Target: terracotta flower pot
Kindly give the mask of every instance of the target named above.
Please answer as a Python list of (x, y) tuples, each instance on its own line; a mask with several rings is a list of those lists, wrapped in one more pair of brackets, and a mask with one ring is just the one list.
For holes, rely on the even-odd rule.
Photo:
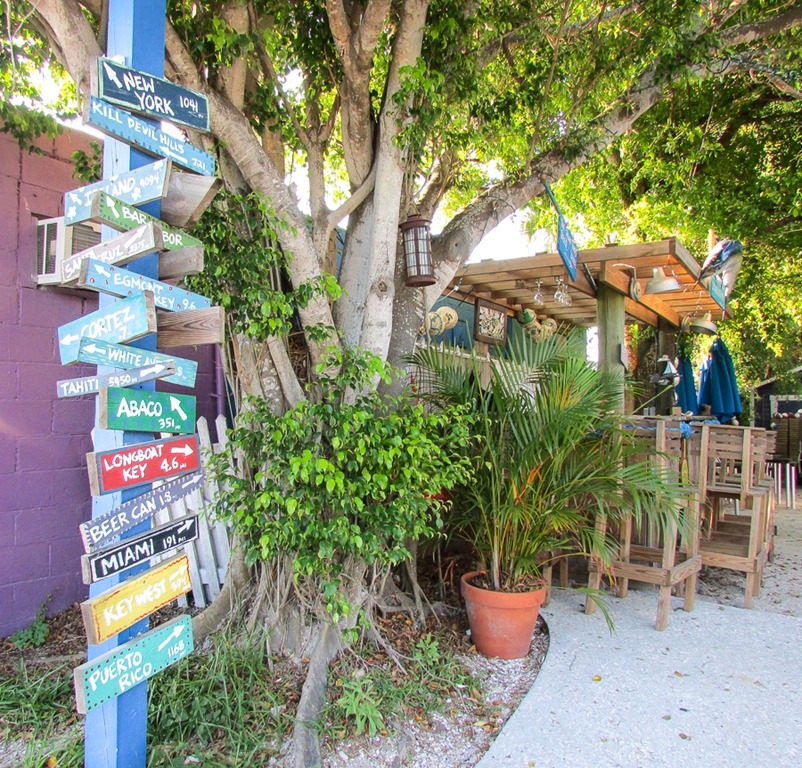
[(539, 613), (539, 609), (546, 596), (546, 587), (529, 592), (517, 593), (498, 592), (482, 589), (471, 584), (472, 579), (484, 571), (475, 571), (464, 574), (461, 579), (461, 591), (466, 604), (472, 639), (478, 651), (487, 656), (505, 659), (522, 658), (528, 654), (534, 629)]

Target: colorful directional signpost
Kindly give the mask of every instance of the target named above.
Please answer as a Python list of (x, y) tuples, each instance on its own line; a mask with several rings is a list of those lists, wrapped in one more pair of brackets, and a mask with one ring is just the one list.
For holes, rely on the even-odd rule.
[(87, 457), (90, 485), (93, 495), (103, 495), (124, 489), (150, 484), (155, 481), (171, 478), (197, 471), (201, 468), (198, 436), (194, 434), (186, 437), (174, 437), (126, 446), (118, 449), (88, 453)]
[(81, 610), (85, 628), (90, 644), (97, 645), (114, 636), (191, 590), (188, 556), (184, 553), (166, 561), (82, 603)]
[(175, 374), (176, 368), (174, 360), (170, 358), (164, 362), (159, 362), (139, 368), (133, 368), (129, 370), (100, 375), (61, 380), (57, 382), (57, 394), (58, 398), (76, 397), (97, 394), (101, 386), (110, 387), (128, 387), (163, 378), (168, 378)]
[(103, 428), (139, 432), (193, 433), (195, 429), (195, 406), (196, 400), (195, 396), (126, 389), (104, 388), (100, 388), (98, 400), (98, 424)]
[(203, 487), (205, 480), (204, 471), (180, 477), (144, 493), (101, 515), (81, 524), (79, 528), (85, 551), (91, 553), (106, 545), (139, 524), (148, 520), (165, 508)]
[(94, 192), (101, 191), (108, 193), (111, 197), (132, 205), (139, 205), (163, 198), (168, 188), (168, 181), (171, 170), (172, 161), (163, 159), (122, 174), (117, 175), (66, 193), (64, 197), (65, 225), (73, 225), (88, 218), (91, 213), (91, 206)]
[[(85, 120), (109, 136), (133, 147), (130, 152), (104, 152), (105, 179), (65, 194), (65, 226), (91, 220), (121, 232), (100, 244), (62, 259), (62, 284), (101, 292), (100, 309), (59, 328), (58, 347), (63, 364), (87, 363), (110, 368), (95, 375), (58, 381), (59, 398), (97, 394), (98, 421), (94, 452), (86, 454), (94, 516), (79, 527), (83, 544), (82, 571), (92, 597), (81, 605), (91, 660), (74, 670), (77, 709), (86, 715), (85, 762), (93, 768), (145, 768), (147, 679), (193, 651), (191, 620), (186, 615), (147, 633), (147, 616), (191, 590), (189, 558), (182, 553), (143, 571), (153, 558), (162, 558), (198, 537), (199, 519), (194, 515), (153, 528), (147, 527), (158, 512), (201, 488), (205, 481), (195, 426), (196, 397), (132, 388), (156, 380), (194, 387), (198, 363), (152, 350), (156, 347), (223, 342), (224, 316), (209, 300), (163, 281), (200, 272), (203, 266), (203, 243), (178, 228), (194, 225), (223, 183), (215, 177), (215, 158), (153, 123), (162, 119), (200, 131), (209, 130), (209, 105), (204, 95), (163, 79), (164, 0), (145, 3), (116, 2), (109, 5), (109, 57), (98, 59)], [(160, 254), (127, 270), (121, 267), (153, 252)], [(93, 658), (100, 642), (117, 647)], [(148, 203), (161, 220), (136, 207)], [(123, 60), (147, 67), (151, 73), (130, 68)], [(174, 436), (139, 442), (157, 432)], [(158, 158), (147, 162), (142, 153)]]
[(77, 361), (81, 339), (101, 339), (116, 343), (122, 343), (140, 338), (157, 330), (153, 292), (140, 292), (123, 300), (84, 316), (75, 321), (60, 326), (58, 330), (59, 349), (62, 365)]
[(118, 108), (93, 96), (89, 101), (88, 114), (85, 121), (104, 133), (136, 147), (151, 155), (168, 158), (187, 169), (203, 175), (213, 176), (215, 172), (215, 161), (212, 156), (204, 152), (126, 111)]
[(78, 713), (84, 714), (114, 698), (154, 675), (191, 653), (194, 647), (191, 618), (187, 616), (182, 616), (164, 624), (126, 644), (76, 668), (73, 673)]
[(136, 369), (161, 363), (166, 364), (172, 362), (175, 368), (175, 373), (163, 379), (174, 384), (189, 387), (194, 387), (197, 371), (197, 362), (191, 360), (118, 344), (111, 343), (97, 339), (82, 339), (78, 351), (77, 362), (104, 365), (125, 369)]
[(71, 283), (78, 279), (83, 261), (87, 259), (92, 259), (105, 264), (123, 264), (163, 248), (163, 240), (161, 227), (156, 222), (148, 222), (116, 237), (102, 242), (97, 245), (76, 253), (62, 261), (62, 283), (67, 284)]
[(179, 288), (171, 284), (143, 276), (122, 268), (100, 263), (92, 259), (83, 261), (81, 275), (77, 283), (78, 287), (90, 289), (122, 297), (129, 296), (142, 291), (149, 291), (154, 294), (155, 304), (158, 308), (173, 311), (192, 310), (211, 307), (211, 301), (206, 297)]
[(95, 553), (82, 555), (82, 571), (85, 584), (93, 583), (126, 570), (195, 540), (198, 535), (198, 516), (194, 515), (170, 522)]
[(105, 101), (125, 107), (131, 111), (158, 119), (162, 119), (202, 131), (209, 131), (209, 110), (206, 96), (198, 92), (163, 79), (128, 68), (112, 60), (100, 57), (98, 61), (98, 95)]

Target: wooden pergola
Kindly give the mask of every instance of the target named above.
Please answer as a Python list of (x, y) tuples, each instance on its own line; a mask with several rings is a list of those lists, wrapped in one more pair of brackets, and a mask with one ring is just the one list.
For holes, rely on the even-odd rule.
[[(559, 322), (582, 326), (592, 326), (600, 323), (599, 304), (607, 290), (624, 297), (624, 311), (629, 320), (658, 328), (666, 325), (679, 329), (685, 316), (700, 316), (709, 311), (720, 319), (723, 309), (711, 298), (706, 281), (698, 283), (700, 267), (697, 261), (675, 236), (655, 242), (607, 246), (578, 252), (577, 281), (571, 282), (559, 254), (546, 253), (510, 260), (488, 260), (467, 265), (457, 273), (445, 293), (451, 297), (471, 301), (478, 297), (491, 300), (508, 308), (511, 315), (523, 308), (531, 308), (541, 317), (552, 317)], [(661, 267), (667, 276), (675, 276), (680, 285), (680, 289), (660, 294), (647, 294), (642, 291), (651, 278), (655, 267)], [(572, 300), (571, 306), (561, 305), (553, 299), (559, 277), (564, 280)], [(546, 306), (535, 308), (531, 302), (540, 279)], [(639, 283), (640, 297), (631, 288), (632, 277)]]

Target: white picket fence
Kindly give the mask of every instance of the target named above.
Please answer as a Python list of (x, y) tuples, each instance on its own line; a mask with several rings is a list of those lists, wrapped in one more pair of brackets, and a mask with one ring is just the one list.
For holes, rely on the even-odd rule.
[[(217, 483), (207, 473), (205, 485), (155, 515), (155, 524), (161, 524), (198, 513), (198, 538), (183, 548), (188, 555), (194, 605), (198, 607), (204, 607), (217, 597), (224, 582), (230, 555), (230, 544), (229, 533), (226, 524), (212, 517), (212, 503), (218, 491)], [(223, 415), (219, 415), (215, 422), (219, 443), (212, 444), (206, 419), (202, 416), (196, 424), (203, 458), (211, 452), (220, 453), (227, 442), (226, 435), (227, 423)], [(185, 596), (178, 601), (185, 606), (187, 601)]]

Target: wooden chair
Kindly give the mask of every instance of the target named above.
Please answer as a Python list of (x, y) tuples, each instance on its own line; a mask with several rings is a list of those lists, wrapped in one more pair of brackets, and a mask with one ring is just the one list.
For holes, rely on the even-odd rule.
[[(629, 516), (616, 535), (618, 542), (618, 556), (610, 566), (610, 575), (615, 579), (618, 595), (623, 598), (627, 594), (630, 580), (654, 584), (659, 588), (656, 629), (662, 631), (669, 625), (672, 588), (684, 589), (684, 610), (693, 611), (698, 575), (702, 565), (699, 549), (699, 502), (695, 491), (689, 488), (688, 496), (676, 500), (676, 514), (667, 515), (666, 527), (661, 531)], [(656, 471), (669, 472), (674, 479), (679, 480), (683, 449), (679, 423), (663, 420), (644, 422), (633, 420), (632, 431), (641, 446), (639, 458), (653, 461)], [(600, 587), (602, 575), (597, 566), (591, 562), (589, 587), (596, 590)], [(594, 600), (587, 598), (585, 612), (593, 613), (597, 607)], [(603, 534), (606, 530), (606, 521), (600, 520), (596, 525)]]
[[(705, 532), (700, 544), (703, 565), (737, 570), (746, 573), (745, 608), (751, 608), (753, 598), (759, 594), (763, 570), (769, 551), (769, 529), (774, 495), (772, 485), (765, 482), (765, 466), (768, 444), (762, 429), (724, 425), (706, 424), (702, 426), (699, 479), (699, 495), (709, 514)], [(734, 513), (724, 512), (726, 502), (732, 503)]]

